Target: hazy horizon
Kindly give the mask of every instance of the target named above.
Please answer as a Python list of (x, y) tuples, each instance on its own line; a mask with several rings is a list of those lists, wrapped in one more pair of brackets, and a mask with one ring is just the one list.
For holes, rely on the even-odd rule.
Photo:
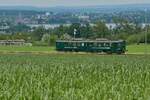
[(102, 5), (116, 5), (131, 4), (150, 4), (150, 1), (148, 0), (142, 0), (144, 1), (138, 0), (121, 0), (123, 1), (117, 0), (100, 0), (102, 1), (96, 0), (85, 0), (87, 1), (83, 0), (60, 0), (62, 1), (58, 0), (41, 0), (43, 1), (39, 0), (13, 0), (9, 1), (7, 0), (3, 1), (5, 0), (0, 0), (0, 6), (29, 6), (42, 7), (46, 7), (61, 6), (87, 6)]

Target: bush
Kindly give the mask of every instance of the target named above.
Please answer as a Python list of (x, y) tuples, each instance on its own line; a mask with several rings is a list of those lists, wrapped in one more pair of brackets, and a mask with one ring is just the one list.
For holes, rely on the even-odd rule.
[(139, 43), (140, 41), (140, 37), (137, 35), (132, 35), (127, 38), (127, 43), (130, 44)]
[(57, 36), (55, 35), (51, 35), (50, 38), (50, 43), (48, 43), (52, 46), (55, 45), (56, 39), (57, 41)]
[(55, 44), (57, 37), (57, 36), (53, 34), (49, 35), (51, 34), (44, 34), (41, 40), (42, 42), (48, 45), (52, 45), (51, 46), (55, 45)]
[[(145, 42), (145, 33), (139, 33), (141, 34), (136, 34), (132, 35), (127, 38), (127, 41), (129, 44), (138, 43), (136, 44), (143, 43)], [(147, 40), (148, 38), (147, 42), (150, 43), (150, 39), (149, 36), (150, 38), (150, 33), (147, 34)]]
[(44, 34), (41, 40), (41, 41), (45, 43), (49, 43), (50, 41), (50, 35), (48, 34)]
[(72, 39), (72, 37), (68, 34), (66, 33), (62, 35), (61, 39), (68, 40)]
[(128, 34), (126, 33), (119, 33), (121, 34), (116, 34), (118, 35), (114, 38), (118, 39), (121, 39), (126, 40), (128, 38)]

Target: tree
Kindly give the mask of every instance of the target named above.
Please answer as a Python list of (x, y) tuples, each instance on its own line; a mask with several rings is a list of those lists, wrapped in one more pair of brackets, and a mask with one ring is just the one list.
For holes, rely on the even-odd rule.
[(109, 29), (107, 28), (106, 24), (100, 21), (96, 22), (96, 24), (93, 29), (95, 33), (97, 39), (98, 38), (105, 38), (109, 35), (110, 35)]
[(24, 39), (26, 41), (30, 41), (31, 39), (30, 40), (31, 35), (28, 33), (23, 33), (19, 32), (21, 33), (16, 33), (11, 35), (11, 39), (15, 40), (18, 39)]
[(69, 34), (65, 33), (66, 34), (62, 34), (64, 35), (60, 38), (66, 40), (70, 40), (72, 38)]
[(33, 31), (32, 34), (32, 39), (35, 41), (40, 41), (43, 36), (43, 35), (47, 33), (46, 29), (43, 27), (39, 27)]
[(94, 36), (92, 28), (88, 22), (87, 24), (84, 25), (86, 26), (82, 26), (80, 30), (81, 30), (81, 37), (84, 38), (93, 38), (94, 37), (93, 34)]
[(30, 31), (30, 27), (25, 25), (26, 24), (19, 24), (15, 25), (11, 25), (9, 31), (13, 33), (20, 32), (29, 32)]
[(80, 38), (81, 36), (81, 24), (79, 23), (73, 23), (69, 28), (68, 30), (68, 34), (73, 37), (74, 35), (74, 29), (78, 30), (76, 31), (77, 35), (76, 33), (76, 38)]
[(54, 45), (56, 41), (57, 37), (55, 34), (44, 34), (41, 40), (43, 43), (47, 43), (49, 45)]
[(51, 34), (50, 37), (50, 45), (55, 45), (56, 41), (58, 37), (54, 34)]
[(49, 44), (50, 40), (50, 34), (44, 34), (41, 40), (42, 42), (47, 43)]
[(59, 39), (62, 35), (63, 37), (63, 34), (68, 33), (68, 27), (66, 26), (60, 25), (57, 29), (56, 27), (56, 32), (55, 30), (54, 34), (55, 32)]

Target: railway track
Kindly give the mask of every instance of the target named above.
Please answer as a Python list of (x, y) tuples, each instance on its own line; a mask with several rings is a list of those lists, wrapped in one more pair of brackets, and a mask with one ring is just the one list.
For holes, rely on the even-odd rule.
[(40, 54), (38, 55), (45, 54), (61, 54), (65, 55), (63, 54), (70, 55), (68, 54), (75, 55), (150, 55), (150, 53), (144, 54), (146, 53), (132, 53), (118, 54), (113, 54), (99, 53), (94, 53), (80, 52), (61, 52), (53, 51), (47, 52), (43, 51), (45, 52), (41, 51), (42, 52), (32, 51), (27, 52), (25, 51), (14, 51), (16, 52), (12, 51), (14, 52), (10, 51), (0, 51), (0, 54)]

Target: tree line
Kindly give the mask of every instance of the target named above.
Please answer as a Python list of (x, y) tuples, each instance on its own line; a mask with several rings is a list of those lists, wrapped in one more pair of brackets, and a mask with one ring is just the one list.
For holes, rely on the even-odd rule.
[[(148, 25), (145, 27), (144, 28), (141, 24), (135, 23), (131, 23), (126, 20), (122, 19), (114, 19), (114, 24), (115, 22), (116, 26), (115, 28), (110, 27), (110, 28), (107, 27), (105, 22), (99, 21), (93, 24), (95, 25), (90, 25), (90, 23), (80, 24), (82, 23), (74, 23), (70, 26), (64, 26), (62, 25), (56, 28), (52, 29), (46, 29), (43, 27), (39, 27), (34, 29), (33, 31), (27, 32), (24, 30), (28, 28), (27, 27), (23, 25), (19, 25), (19, 28), (13, 28), (13, 30), (17, 30), (16, 34), (15, 31), (11, 34), (4, 34), (0, 35), (0, 40), (9, 39), (23, 39), (36, 45), (44, 45), (42, 46), (50, 45), (54, 45), (56, 40), (59, 39), (69, 39), (74, 38), (74, 31), (76, 28), (76, 33), (75, 38), (94, 39), (92, 40), (99, 38), (106, 38), (112, 40), (118, 40), (123, 39), (121, 40), (126, 40), (128, 44), (137, 44), (144, 43), (145, 41), (145, 32), (147, 35), (148, 43), (150, 43), (150, 28)], [(26, 28), (23, 28), (24, 27)]]

